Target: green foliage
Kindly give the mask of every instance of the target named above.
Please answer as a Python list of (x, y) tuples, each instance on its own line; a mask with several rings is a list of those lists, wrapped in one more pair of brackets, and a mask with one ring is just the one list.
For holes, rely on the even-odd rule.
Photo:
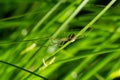
[(25, 0), (25, 2), (22, 0), (15, 0), (11, 1), (9, 0), (5, 2), (1, 1), (0, 22), (0, 62), (0, 80), (58, 80), (112, 80), (120, 76), (120, 47), (120, 14), (119, 9), (120, 1), (114, 0), (107, 2), (103, 0), (34, 0), (36, 1), (29, 0)]

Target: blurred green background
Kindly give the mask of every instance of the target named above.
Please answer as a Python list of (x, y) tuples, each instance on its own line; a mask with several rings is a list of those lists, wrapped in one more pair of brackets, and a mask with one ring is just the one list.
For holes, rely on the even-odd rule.
[[(76, 40), (65, 47), (69, 34), (73, 34), (77, 35), (80, 31), (84, 29), (86, 25), (96, 17), (107, 5), (111, 0), (33, 0), (7, 0), (3, 1), (1, 0), (0, 3), (0, 80), (42, 80), (47, 78), (49, 80), (120, 80), (120, 1), (116, 0), (116, 2), (91, 26), (85, 31), (82, 35), (78, 36)], [(77, 9), (86, 1), (87, 1), (80, 10)]]

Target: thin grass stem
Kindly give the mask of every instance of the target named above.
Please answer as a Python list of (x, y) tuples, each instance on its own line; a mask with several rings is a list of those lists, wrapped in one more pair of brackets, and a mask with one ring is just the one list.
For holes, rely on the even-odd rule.
[(9, 65), (16, 68), (24, 71), (36, 76), (45, 80), (49, 80), (48, 79), (40, 75), (28, 70), (18, 66), (8, 62), (0, 60), (1, 63)]

